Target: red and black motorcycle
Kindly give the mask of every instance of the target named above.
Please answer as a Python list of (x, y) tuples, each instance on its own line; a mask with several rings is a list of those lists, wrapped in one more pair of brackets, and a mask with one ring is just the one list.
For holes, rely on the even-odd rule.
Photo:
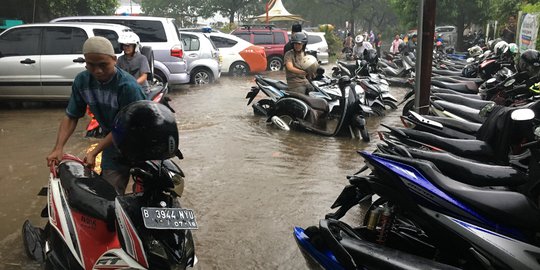
[[(118, 195), (113, 187), (101, 177), (83, 165), (83, 161), (74, 156), (64, 155), (63, 160), (56, 166), (52, 166), (48, 186), (43, 188), (38, 195), (47, 196), (47, 206), (40, 215), (49, 219), (43, 228), (34, 227), (27, 219), (22, 228), (24, 245), (28, 256), (45, 265), (45, 269), (182, 269), (194, 266), (197, 262), (191, 230), (198, 228), (193, 210), (182, 208), (180, 204), (184, 175), (181, 169), (171, 159), (146, 161), (136, 164), (130, 171), (135, 182), (133, 194)], [(181, 158), (179, 150), (176, 155)]]

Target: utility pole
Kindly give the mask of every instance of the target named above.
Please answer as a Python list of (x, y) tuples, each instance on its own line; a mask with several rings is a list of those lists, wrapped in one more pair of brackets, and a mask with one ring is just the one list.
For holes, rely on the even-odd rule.
[(417, 35), (418, 40), (416, 60), (415, 77), (415, 107), (417, 112), (421, 114), (426, 114), (429, 112), (430, 100), (431, 76), (432, 70), (433, 47), (434, 37), (435, 20), (436, 4), (436, 0), (421, 0), (419, 15), (419, 21)]

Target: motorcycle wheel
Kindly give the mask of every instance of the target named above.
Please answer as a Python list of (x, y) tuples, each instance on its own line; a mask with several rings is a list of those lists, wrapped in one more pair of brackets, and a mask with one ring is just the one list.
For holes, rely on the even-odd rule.
[(370, 142), (370, 136), (368, 131), (366, 127), (364, 126), (359, 128), (360, 134), (362, 138), (363, 141), (366, 142)]
[(286, 121), (286, 119), (282, 119), (288, 117), (286, 116), (282, 116), (283, 118), (276, 116), (272, 116), (271, 119), (272, 123), (282, 130), (287, 131), (291, 130), (290, 129), (289, 125)]
[(409, 115), (409, 111), (415, 111), (414, 99), (410, 100), (406, 103), (405, 104), (402, 110), (402, 114), (403, 116), (407, 116)]
[(371, 107), (371, 108), (373, 111), (375, 115), (380, 116), (385, 116), (385, 108), (382, 106), (378, 104), (373, 104)]
[(389, 108), (393, 110), (397, 109), (398, 107), (395, 103), (389, 100), (385, 100), (384, 103), (385, 107)]

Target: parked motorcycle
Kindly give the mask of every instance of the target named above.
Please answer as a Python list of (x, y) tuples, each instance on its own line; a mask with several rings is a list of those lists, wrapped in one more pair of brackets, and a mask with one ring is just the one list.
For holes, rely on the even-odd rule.
[(288, 130), (292, 127), (297, 129), (304, 130), (325, 136), (349, 136), (355, 138), (362, 138), (365, 142), (370, 140), (365, 118), (373, 111), (366, 104), (364, 91), (346, 76), (340, 78), (336, 85), (328, 87), (338, 87), (340, 95), (331, 95), (324, 91), (319, 92), (327, 98), (313, 97), (308, 95), (292, 92), (284, 91), (282, 82), (265, 78), (256, 74), (255, 79), (257, 86), (252, 87), (246, 96), (249, 106), (261, 90), (268, 97), (257, 101), (252, 106), (255, 114), (267, 117), (267, 122), (271, 122), (281, 129)]
[[(42, 196), (47, 196), (47, 205), (40, 215), (48, 219), (44, 228), (34, 227), (28, 220), (24, 223), (22, 231), (24, 246), (28, 256), (44, 265), (45, 269), (183, 269), (194, 266), (197, 261), (191, 230), (198, 228), (193, 210), (181, 207), (180, 200), (183, 191), (184, 173), (170, 158), (175, 156), (181, 159), (183, 155), (176, 148), (178, 141), (176, 122), (172, 116), (163, 114), (164, 110), (156, 107), (148, 106), (149, 110), (140, 110), (136, 107), (148, 101), (140, 101), (128, 106), (133, 116), (131, 124), (136, 130), (126, 129), (119, 133), (113, 133), (113, 140), (130, 166), (130, 174), (134, 181), (133, 193), (119, 195), (113, 186), (93, 171), (85, 166), (82, 160), (73, 156), (65, 155), (58, 165), (51, 165), (48, 185), (38, 193)], [(148, 143), (137, 140), (140, 149), (125, 146), (135, 144), (134, 138), (144, 138)], [(160, 132), (157, 127), (162, 127), (165, 120), (167, 129), (165, 133)], [(169, 140), (159, 137), (164, 134)], [(123, 124), (117, 121), (115, 127)], [(148, 116), (155, 112), (155, 116)], [(134, 132), (142, 135), (138, 137)]]
[[(328, 214), (317, 225), (306, 228), (295, 227), (293, 234), (309, 265), (319, 265), (328, 269), (538, 269), (540, 265), (540, 243), (536, 236), (540, 222), (540, 213), (538, 206), (539, 187), (537, 178), (538, 160), (531, 163), (529, 181), (511, 174), (489, 182), (490, 176), (504, 176), (509, 168), (504, 166), (490, 166), (488, 171), (484, 165), (473, 162), (460, 164), (462, 169), (460, 178), (452, 178), (446, 175), (433, 163), (425, 159), (419, 159), (420, 152), (415, 156), (403, 148), (402, 155), (392, 154), (359, 152), (372, 172), (368, 175), (355, 174), (349, 177), (349, 184), (345, 187), (332, 206), (338, 210)], [(353, 206), (366, 202), (371, 203), (360, 225), (353, 227), (340, 220)], [(526, 145), (538, 159), (540, 129), (536, 129), (537, 141)], [(487, 177), (472, 176), (481, 169)], [(513, 118), (519, 118), (522, 111), (515, 111)], [(524, 112), (525, 117), (530, 117), (530, 113)]]

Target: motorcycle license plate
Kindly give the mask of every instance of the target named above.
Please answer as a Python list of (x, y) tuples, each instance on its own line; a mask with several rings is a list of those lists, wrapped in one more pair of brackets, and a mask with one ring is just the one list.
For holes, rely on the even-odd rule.
[(146, 228), (155, 229), (198, 229), (198, 227), (193, 210), (189, 209), (177, 208), (163, 208), (141, 207), (142, 215), (144, 223)]

